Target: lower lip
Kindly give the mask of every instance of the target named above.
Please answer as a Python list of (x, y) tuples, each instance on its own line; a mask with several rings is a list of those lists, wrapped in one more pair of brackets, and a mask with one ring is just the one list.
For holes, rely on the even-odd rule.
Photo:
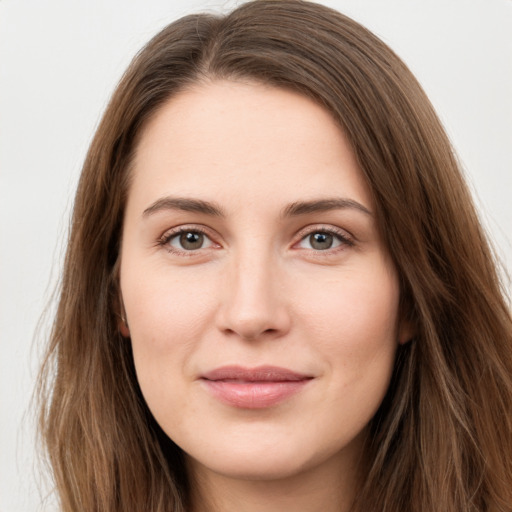
[(255, 382), (223, 381), (224, 380), (213, 381), (204, 379), (203, 381), (211, 394), (222, 402), (234, 407), (248, 409), (260, 409), (274, 406), (279, 404), (301, 391), (310, 380), (308, 379), (293, 381), (259, 381)]

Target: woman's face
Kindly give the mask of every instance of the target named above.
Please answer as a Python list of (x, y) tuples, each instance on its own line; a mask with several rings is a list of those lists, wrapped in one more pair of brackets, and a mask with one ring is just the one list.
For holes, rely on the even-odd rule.
[(196, 470), (243, 478), (277, 478), (323, 467), (351, 468), (360, 453), (366, 425), (379, 407), (388, 386), (397, 345), (408, 337), (398, 327), (397, 315), (399, 295), (397, 277), (378, 232), (371, 197), (346, 138), (327, 112), (310, 100), (292, 92), (260, 85), (229, 82), (215, 82), (195, 87), (172, 98), (155, 115), (142, 133), (135, 157), (123, 231), (121, 266), (121, 289), (139, 383), (148, 406), (163, 430), (187, 453), (190, 466)]

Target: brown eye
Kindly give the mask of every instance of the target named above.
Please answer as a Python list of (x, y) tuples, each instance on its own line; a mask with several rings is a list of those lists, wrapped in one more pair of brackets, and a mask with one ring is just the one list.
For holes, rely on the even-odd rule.
[(317, 251), (326, 251), (331, 249), (344, 248), (341, 246), (352, 246), (353, 244), (349, 237), (341, 233), (325, 230), (319, 230), (317, 231), (313, 231), (303, 237), (297, 245), (299, 248)]
[(312, 248), (316, 250), (324, 250), (329, 249), (333, 246), (334, 238), (333, 234), (322, 232), (317, 232), (309, 235), (309, 242)]
[(188, 250), (193, 250), (201, 248), (203, 244), (204, 236), (202, 233), (192, 232), (185, 232), (180, 235), (179, 240), (182, 248)]
[(212, 246), (211, 240), (203, 233), (199, 231), (187, 230), (175, 234), (168, 239), (168, 244), (174, 249), (184, 251), (192, 251), (206, 248)]

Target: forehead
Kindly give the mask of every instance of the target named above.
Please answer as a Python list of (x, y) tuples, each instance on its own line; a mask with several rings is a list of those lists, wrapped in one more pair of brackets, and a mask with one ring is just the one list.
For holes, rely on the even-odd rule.
[(134, 158), (132, 190), (130, 194), (144, 195), (146, 202), (161, 194), (197, 195), (221, 198), (225, 196), (251, 198), (264, 201), (279, 193), (284, 201), (296, 200), (297, 194), (314, 197), (327, 194), (348, 194), (370, 206), (369, 194), (352, 151), (343, 133), (328, 111), (306, 97), (292, 91), (258, 84), (220, 81), (195, 86), (174, 96), (161, 107), (145, 127), (140, 137)]

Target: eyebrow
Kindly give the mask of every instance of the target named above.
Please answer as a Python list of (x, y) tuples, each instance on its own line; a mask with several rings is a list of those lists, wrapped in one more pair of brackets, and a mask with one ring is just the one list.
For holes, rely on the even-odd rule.
[(362, 204), (352, 199), (346, 198), (325, 198), (327, 199), (322, 199), (306, 201), (301, 201), (295, 202), (289, 205), (283, 210), (282, 215), (284, 217), (298, 216), (318, 212), (323, 212), (340, 209), (355, 209), (368, 215), (372, 216), (372, 212)]
[(225, 217), (225, 214), (220, 206), (212, 202), (196, 199), (175, 197), (167, 196), (169, 197), (160, 198), (143, 211), (143, 217), (146, 217), (161, 211), (170, 210), (179, 210), (189, 212), (201, 213), (212, 216), (221, 217)]
[[(294, 202), (286, 206), (281, 213), (281, 217), (285, 218), (339, 209), (354, 209), (371, 216), (372, 214), (370, 210), (360, 203), (352, 199), (346, 198), (325, 198)], [(143, 217), (147, 217), (161, 211), (170, 210), (179, 210), (188, 212), (201, 213), (211, 216), (220, 217), (226, 216), (222, 208), (216, 203), (199, 199), (176, 197), (168, 196), (159, 199), (144, 210)]]

